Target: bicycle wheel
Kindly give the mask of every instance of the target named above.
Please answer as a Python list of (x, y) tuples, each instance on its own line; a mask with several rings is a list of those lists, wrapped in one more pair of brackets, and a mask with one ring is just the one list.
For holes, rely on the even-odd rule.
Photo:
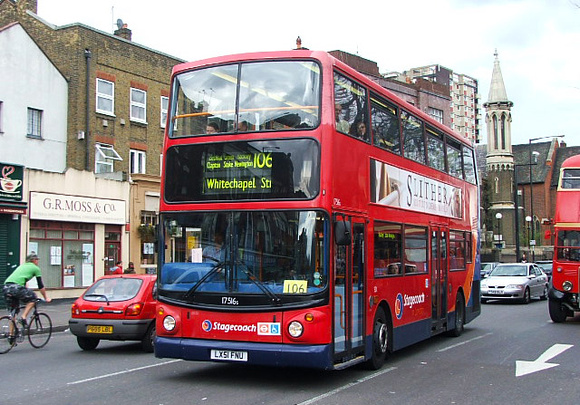
[(8, 353), (15, 344), (16, 340), (14, 334), (16, 330), (16, 326), (14, 322), (11, 318), (7, 316), (0, 317), (0, 354)]
[(49, 316), (45, 313), (37, 313), (30, 319), (28, 329), (28, 338), (31, 345), (35, 348), (42, 348), (47, 344), (50, 339), (52, 332), (52, 322)]

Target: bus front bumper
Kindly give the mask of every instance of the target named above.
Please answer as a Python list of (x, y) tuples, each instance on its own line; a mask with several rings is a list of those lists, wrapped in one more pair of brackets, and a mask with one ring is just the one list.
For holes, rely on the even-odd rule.
[(230, 362), (269, 366), (318, 368), (319, 369), (333, 369), (331, 345), (297, 345), (223, 341), (217, 341), (197, 339), (171, 338), (157, 336), (155, 342), (155, 356), (159, 358), (173, 358), (196, 361)]

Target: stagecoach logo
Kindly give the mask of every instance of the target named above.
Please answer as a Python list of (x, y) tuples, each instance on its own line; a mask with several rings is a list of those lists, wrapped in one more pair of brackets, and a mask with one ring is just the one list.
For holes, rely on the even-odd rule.
[(395, 314), (397, 318), (397, 319), (401, 319), (403, 314), (404, 303), (402, 294), (400, 293), (399, 293), (396, 298), (395, 303)]
[(202, 327), (203, 331), (207, 332), (211, 331), (212, 327), (212, 325), (211, 321), (207, 320), (204, 320), (202, 323)]
[(244, 332), (257, 333), (257, 326), (254, 324), (234, 324), (215, 322), (212, 323), (210, 320), (204, 320), (202, 323), (202, 330), (206, 332), (210, 332), (211, 331), (228, 333), (231, 332)]

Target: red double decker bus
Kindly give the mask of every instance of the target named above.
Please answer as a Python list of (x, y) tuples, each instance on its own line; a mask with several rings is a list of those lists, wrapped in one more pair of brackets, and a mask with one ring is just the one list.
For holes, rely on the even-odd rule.
[(556, 209), (554, 219), (554, 229), (556, 237), (556, 242), (553, 262), (552, 283), (548, 296), (549, 300), (549, 312), (551, 319), (555, 322), (564, 322), (567, 316), (574, 316), (574, 312), (580, 311), (579, 299), (580, 252), (580, 155), (576, 155), (565, 160), (561, 167), (557, 191)]
[(226, 56), (175, 66), (172, 75), (172, 88), (165, 143), (160, 212), (161, 219), (156, 357), (204, 361), (226, 361), (252, 364), (340, 369), (363, 361), (379, 369), (388, 353), (444, 332), (459, 336), (466, 324), (479, 314), (478, 225), (478, 190), (473, 148), (449, 129), (325, 52), (299, 50)]

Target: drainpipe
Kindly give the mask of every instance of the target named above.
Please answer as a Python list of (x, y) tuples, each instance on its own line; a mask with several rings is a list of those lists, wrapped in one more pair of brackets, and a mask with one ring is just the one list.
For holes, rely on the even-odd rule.
[(89, 103), (90, 99), (90, 67), (91, 51), (87, 48), (84, 52), (86, 63), (86, 96), (85, 103), (86, 107), (85, 118), (85, 170), (90, 171), (90, 151), (89, 132), (90, 128), (89, 119), (90, 107)]

